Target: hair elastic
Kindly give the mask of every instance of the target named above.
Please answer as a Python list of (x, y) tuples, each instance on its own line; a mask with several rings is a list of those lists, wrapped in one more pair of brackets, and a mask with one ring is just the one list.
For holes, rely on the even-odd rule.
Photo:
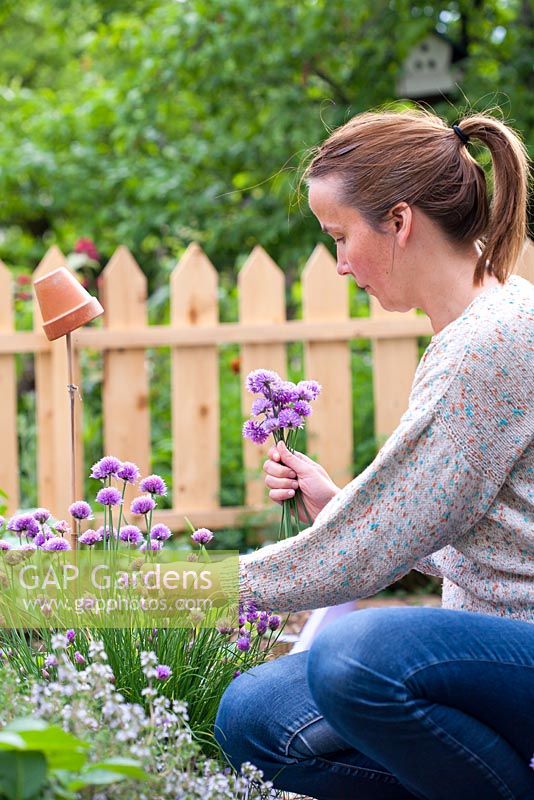
[(453, 124), (452, 129), (454, 132), (459, 138), (464, 145), (468, 144), (470, 140), (470, 136), (462, 131), (462, 130), (458, 125), (454, 125)]

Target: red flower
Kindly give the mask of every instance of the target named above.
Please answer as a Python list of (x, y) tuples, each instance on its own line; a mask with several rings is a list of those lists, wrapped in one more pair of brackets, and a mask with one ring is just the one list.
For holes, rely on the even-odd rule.
[(239, 357), (235, 357), (231, 359), (230, 364), (230, 368), (234, 374), (239, 374), (241, 368), (240, 359)]
[(99, 261), (101, 256), (93, 241), (89, 238), (80, 238), (76, 243), (74, 247), (74, 252), (86, 254), (90, 258), (96, 261)]
[(16, 281), (18, 285), (27, 285), (31, 283), (31, 276), (25, 274), (21, 274), (17, 276)]

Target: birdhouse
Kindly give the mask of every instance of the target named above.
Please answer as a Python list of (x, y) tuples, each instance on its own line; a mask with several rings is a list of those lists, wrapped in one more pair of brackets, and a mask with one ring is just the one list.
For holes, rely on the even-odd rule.
[(457, 65), (466, 55), (446, 37), (434, 32), (427, 36), (417, 45), (413, 48), (402, 66), (400, 74), (396, 87), (397, 96), (429, 101), (433, 99), (437, 99), (454, 91), (457, 87), (457, 83), (461, 78), (461, 71)]

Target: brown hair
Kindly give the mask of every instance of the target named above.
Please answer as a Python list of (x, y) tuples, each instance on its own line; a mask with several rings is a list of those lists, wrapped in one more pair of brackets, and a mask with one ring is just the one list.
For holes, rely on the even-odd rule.
[(479, 114), (464, 117), (458, 124), (461, 134), (486, 146), (490, 151), (493, 170), (493, 197), (489, 199), (484, 171), (469, 151), (470, 146), (447, 123), (431, 112), (422, 109), (410, 111), (365, 112), (356, 116), (333, 132), (324, 143), (315, 149), (303, 177), (307, 184), (313, 179), (333, 175), (340, 178), (342, 190), (341, 202), (357, 209), (371, 226), (378, 231), (394, 205), (401, 201), (417, 207), (438, 225), (451, 242), (464, 245), (478, 241), (482, 249), (474, 273), (474, 285), (480, 285), (487, 267), (502, 284), (511, 272), (524, 244), (526, 233), (526, 214), (528, 163), (524, 146), (512, 129), (492, 116)]

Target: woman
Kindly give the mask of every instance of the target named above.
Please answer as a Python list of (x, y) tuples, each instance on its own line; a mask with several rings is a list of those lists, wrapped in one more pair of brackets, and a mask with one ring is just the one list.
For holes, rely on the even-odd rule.
[[(441, 119), (425, 112), (360, 114), (336, 131), (316, 151), (306, 172), (310, 207), (322, 226), (337, 242), (337, 273), (351, 277), (388, 310), (425, 309), (435, 333), (417, 369), (407, 412), (371, 466), (340, 491), (319, 465), (278, 445), (264, 466), (271, 499), (281, 503), (299, 487), (314, 523), (300, 535), (241, 558), (241, 598), (262, 607), (288, 611), (334, 604), (377, 592), (414, 568), (443, 578), (443, 608), (400, 608), (359, 610), (323, 629), (308, 653), (293, 654), (250, 670), (232, 683), (222, 699), (216, 723), (217, 739), (235, 766), (249, 759), (278, 787), (324, 799), (371, 800), (504, 798), (522, 800), (534, 797), (534, 774), (529, 765), (534, 749), (534, 577), (534, 288), (525, 280), (510, 274), (525, 240), (527, 165), (523, 145), (510, 128), (492, 117), (474, 114), (450, 129)], [(493, 170), (493, 198), (490, 204), (484, 173), (471, 154), (472, 141), (489, 149)]]

